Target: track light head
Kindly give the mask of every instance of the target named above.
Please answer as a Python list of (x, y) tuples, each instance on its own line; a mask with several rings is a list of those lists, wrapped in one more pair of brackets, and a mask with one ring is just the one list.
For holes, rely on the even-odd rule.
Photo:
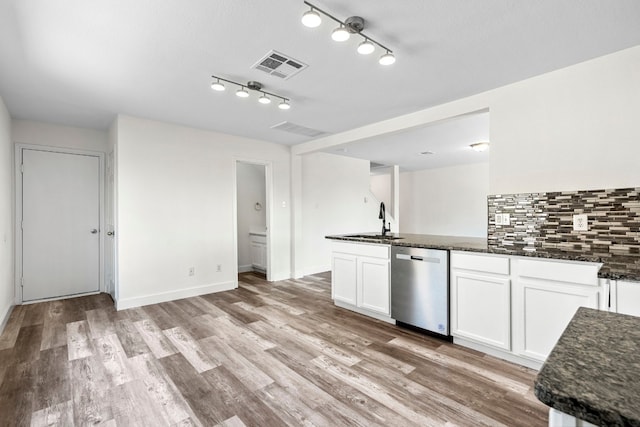
[(318, 27), (321, 23), (322, 21), (320, 16), (312, 7), (311, 9), (303, 14), (301, 21), (306, 27), (310, 28), (314, 28)]
[(363, 55), (367, 55), (373, 53), (375, 49), (375, 47), (373, 43), (372, 43), (367, 39), (366, 39), (358, 45), (357, 52)]
[(379, 64), (384, 65), (391, 65), (396, 62), (394, 61), (396, 60), (394, 55), (389, 51), (388, 51), (383, 55), (381, 56), (379, 60)]
[(342, 25), (341, 24), (338, 28), (334, 29), (331, 36), (334, 41), (338, 42), (342, 42), (346, 41), (350, 38), (350, 34), (348, 30)]
[(224, 91), (225, 89), (225, 87), (223, 83), (218, 79), (216, 81), (211, 84), (211, 88), (216, 91)]
[(291, 107), (287, 100), (283, 100), (278, 106), (279, 109), (284, 110), (289, 110)]
[(241, 98), (245, 98), (249, 97), (249, 92), (243, 87), (242, 87), (236, 91), (236, 95)]
[(262, 104), (269, 104), (271, 103), (271, 99), (265, 94), (264, 94), (257, 100)]

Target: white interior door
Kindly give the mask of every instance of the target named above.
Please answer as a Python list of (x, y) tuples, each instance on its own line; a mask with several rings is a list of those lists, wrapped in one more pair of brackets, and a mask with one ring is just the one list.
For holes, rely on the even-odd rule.
[(100, 158), (96, 156), (23, 149), (22, 198), (22, 301), (30, 301), (99, 291), (100, 255)]

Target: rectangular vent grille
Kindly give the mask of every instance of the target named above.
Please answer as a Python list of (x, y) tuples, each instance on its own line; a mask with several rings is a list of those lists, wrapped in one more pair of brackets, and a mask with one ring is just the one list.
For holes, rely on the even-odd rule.
[(290, 78), (301, 71), (308, 67), (307, 65), (300, 61), (276, 51), (272, 50), (254, 64), (251, 68), (256, 69), (285, 80)]
[(317, 130), (306, 127), (289, 122), (286, 121), (273, 126), (272, 125), (271, 129), (275, 129), (291, 133), (312, 137), (316, 137), (327, 134), (327, 132)]

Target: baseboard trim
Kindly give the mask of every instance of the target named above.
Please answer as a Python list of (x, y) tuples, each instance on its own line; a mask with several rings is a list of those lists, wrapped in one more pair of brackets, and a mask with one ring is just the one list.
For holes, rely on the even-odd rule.
[(243, 266), (238, 266), (238, 273), (242, 273), (249, 272), (253, 271), (253, 269), (252, 265), (241, 265)]
[(7, 324), (13, 309), (16, 306), (10, 303), (3, 311), (3, 314), (1, 314), (0, 321), (0, 335), (2, 335)]
[(148, 305), (196, 296), (230, 290), (234, 289), (238, 287), (237, 281), (228, 281), (230, 282), (225, 282), (189, 288), (136, 297), (120, 299), (116, 302), (116, 309), (120, 310)]
[(539, 371), (543, 363), (541, 362), (518, 356), (508, 352), (462, 338), (453, 336), (453, 343), (462, 346), (476, 350), (495, 357)]

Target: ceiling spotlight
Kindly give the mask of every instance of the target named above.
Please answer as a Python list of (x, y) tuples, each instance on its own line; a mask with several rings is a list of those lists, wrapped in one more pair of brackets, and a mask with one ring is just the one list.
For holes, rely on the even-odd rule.
[(357, 51), (359, 54), (366, 55), (370, 54), (374, 52), (375, 48), (374, 44), (372, 43), (367, 39), (366, 38), (363, 42), (358, 45)]
[(388, 51), (383, 55), (381, 56), (379, 60), (379, 64), (384, 65), (390, 65), (394, 64), (396, 60), (394, 55), (389, 51)]
[(321, 18), (319, 14), (312, 8), (311, 9), (303, 14), (301, 21), (305, 26), (310, 28), (314, 28), (318, 27), (321, 23)]
[(249, 97), (249, 92), (243, 87), (242, 87), (236, 91), (236, 95), (241, 98), (245, 98)]
[(334, 41), (341, 42), (347, 41), (350, 37), (350, 35), (347, 29), (342, 25), (341, 26), (337, 28), (333, 31), (331, 36)]
[(257, 100), (261, 103), (264, 104), (269, 104), (271, 103), (271, 99), (264, 94)]
[(216, 81), (211, 84), (211, 89), (215, 90), (216, 91), (224, 91), (225, 89), (224, 83), (223, 85), (218, 78), (217, 80), (216, 80)]
[(489, 147), (489, 142), (478, 142), (480, 143), (475, 143), (470, 145), (470, 147), (474, 150), (478, 152), (482, 152), (487, 150)]
[(283, 100), (278, 106), (280, 109), (285, 110), (289, 110), (291, 107), (287, 100)]

